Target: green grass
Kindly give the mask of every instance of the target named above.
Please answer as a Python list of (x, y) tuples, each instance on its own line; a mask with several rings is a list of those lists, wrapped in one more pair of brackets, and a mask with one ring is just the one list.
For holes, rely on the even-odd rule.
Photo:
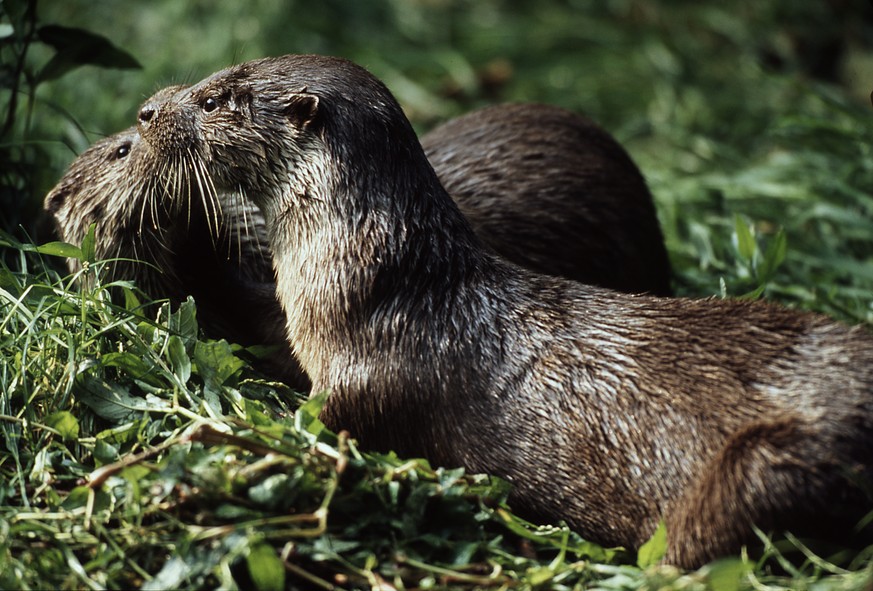
[[(393, 88), (419, 128), (478, 105), (501, 100), (544, 100), (591, 113), (623, 141), (642, 168), (655, 195), (680, 294), (763, 297), (868, 325), (873, 319), (873, 111), (849, 65), (873, 63), (869, 26), (860, 14), (823, 14), (825, 4), (796, 8), (739, 0), (728, 8), (717, 2), (490, 2), (331, 3), (290, 13), (274, 2), (206, 10), (198, 3), (58, 3), (41, 6), (40, 21), (81, 26), (108, 36), (141, 61), (144, 71), (81, 69), (37, 85), (21, 100), (0, 145), (0, 200), (5, 231), (0, 239), (0, 588), (362, 588), (683, 589), (869, 589), (873, 575), (872, 549), (818, 556), (783, 539), (767, 544), (763, 557), (736, 556), (688, 573), (656, 564), (664, 540), (656, 539), (637, 556), (591, 544), (558, 525), (538, 528), (517, 518), (505, 504), (506, 486), (498, 480), (429, 465), (418, 460), (362, 452), (352, 440), (325, 431), (317, 419), (319, 404), (257, 375), (247, 364), (251, 351), (208, 339), (197, 327), (196, 306), (149, 308), (131, 284), (104, 285), (90, 245), (34, 247), (25, 236), (51, 240), (34, 220), (39, 200), (72, 156), (98, 134), (128, 126), (139, 101), (163, 84), (198, 78), (233, 61), (294, 50), (344, 54), (368, 65)], [(798, 39), (824, 44), (838, 37), (846, 42), (834, 76), (824, 76)], [(58, 270), (59, 254), (80, 256), (95, 281), (86, 291)], [(51, 58), (51, 48), (34, 46), (25, 63), (34, 74)], [(10, 46), (0, 44), (2, 64), (12, 63)], [(166, 44), (149, 41), (166, 29)]]

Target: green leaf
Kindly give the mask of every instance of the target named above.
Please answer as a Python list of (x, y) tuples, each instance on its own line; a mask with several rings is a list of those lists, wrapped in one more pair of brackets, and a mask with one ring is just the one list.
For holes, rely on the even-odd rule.
[(141, 307), (141, 302), (134, 291), (134, 290), (129, 287), (123, 287), (122, 292), (124, 296), (125, 308), (126, 310), (131, 311), (135, 310)]
[(217, 341), (198, 341), (194, 347), (194, 358), (199, 372), (205, 381), (213, 381), (215, 386), (221, 386), (232, 376), (245, 366), (244, 362), (233, 354), (231, 346), (224, 340)]
[(81, 248), (81, 254), (82, 260), (92, 263), (96, 260), (96, 255), (95, 246), (96, 240), (95, 236), (96, 228), (96, 223), (92, 223), (89, 228), (83, 240)]
[(196, 318), (196, 306), (194, 300), (189, 296), (186, 301), (181, 303), (176, 311), (170, 314), (168, 325), (169, 330), (179, 335), (183, 340), (187, 348), (193, 346), (198, 336), (198, 324)]
[(63, 242), (56, 241), (40, 245), (35, 249), (40, 253), (51, 256), (56, 256), (79, 259), (82, 260), (82, 250), (74, 245)]
[(111, 505), (111, 498), (106, 492), (99, 490), (95, 490), (86, 485), (82, 485), (74, 488), (61, 504), (63, 509), (71, 510), (88, 506), (89, 497), (94, 494), (93, 511), (106, 511)]
[(115, 367), (127, 373), (130, 377), (144, 381), (154, 386), (159, 386), (163, 383), (158, 376), (154, 374), (155, 367), (147, 362), (145, 359), (130, 352), (125, 351), (121, 352), (113, 352), (105, 353), (101, 358), (100, 362), (103, 367)]
[(765, 253), (759, 280), (764, 281), (768, 281), (785, 259), (787, 252), (787, 239), (784, 229), (780, 229), (773, 239), (768, 245)]
[(750, 226), (740, 215), (736, 215), (734, 226), (738, 252), (741, 258), (750, 263), (752, 262), (757, 246)]
[(95, 443), (93, 454), (97, 466), (114, 462), (118, 459), (119, 455), (118, 448), (112, 445), (105, 440), (98, 438)]
[(307, 432), (317, 437), (327, 428), (318, 418), (330, 394), (329, 390), (326, 390), (310, 397), (306, 402), (301, 405), (295, 413), (294, 421), (295, 427), (298, 431)]
[(667, 547), (667, 533), (666, 526), (663, 519), (658, 525), (652, 537), (639, 548), (637, 558), (637, 563), (639, 567), (644, 569), (657, 564), (662, 560), (666, 553)]
[(109, 383), (89, 375), (80, 374), (76, 380), (76, 393), (78, 400), (93, 410), (95, 414), (105, 419), (116, 422), (123, 422), (151, 409), (146, 400), (131, 395), (121, 386), (113, 383)]
[(58, 431), (64, 441), (74, 440), (78, 438), (79, 430), (79, 424), (76, 418), (68, 411), (58, 411), (46, 417), (45, 420), (46, 425)]
[(714, 562), (706, 567), (707, 572), (706, 576), (707, 588), (713, 591), (739, 591), (748, 587), (748, 575), (752, 572), (753, 568), (751, 564), (746, 561), (736, 558), (729, 558)]
[(38, 29), (38, 37), (40, 41), (54, 48), (56, 53), (43, 68), (37, 77), (40, 82), (57, 79), (72, 70), (83, 65), (93, 65), (108, 68), (136, 69), (141, 67), (137, 60), (127, 52), (118, 48), (104, 37), (82, 29), (52, 25), (45, 25)]
[(258, 541), (251, 546), (246, 560), (250, 576), (255, 586), (258, 591), (282, 591), (285, 587), (285, 568), (274, 547), (263, 541)]
[(174, 373), (182, 383), (187, 383), (191, 374), (191, 362), (187, 352), (182, 338), (177, 335), (170, 335), (168, 342), (168, 352)]
[(0, 39), (4, 39), (13, 36), (15, 31), (14, 28), (11, 24), (7, 23), (0, 23)]

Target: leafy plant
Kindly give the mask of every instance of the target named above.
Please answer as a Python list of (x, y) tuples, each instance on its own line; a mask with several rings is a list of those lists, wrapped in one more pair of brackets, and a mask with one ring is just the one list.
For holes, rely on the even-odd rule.
[[(37, 89), (45, 82), (56, 79), (84, 65), (94, 65), (110, 68), (140, 68), (138, 62), (128, 53), (114, 46), (106, 38), (81, 29), (40, 23), (37, 16), (37, 0), (4, 0), (0, 5), (0, 228), (9, 229), (22, 225), (32, 235), (34, 228), (33, 222), (37, 219), (40, 195), (34, 193), (34, 189), (39, 186), (38, 177), (47, 171), (48, 154), (40, 138), (33, 133), (33, 118), (37, 103)], [(48, 52), (49, 58), (45, 62), (34, 64), (29, 55), (35, 46)]]

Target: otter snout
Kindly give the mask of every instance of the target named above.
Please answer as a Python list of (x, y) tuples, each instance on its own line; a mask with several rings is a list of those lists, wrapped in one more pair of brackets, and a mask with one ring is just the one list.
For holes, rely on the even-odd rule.
[(137, 118), (137, 127), (141, 136), (149, 141), (149, 143), (154, 143), (157, 128), (160, 126), (159, 120), (168, 118), (167, 115), (160, 116), (162, 110), (166, 109), (166, 100), (159, 101), (151, 100), (143, 105), (140, 109)]
[(192, 135), (184, 133), (187, 126), (181, 123), (185, 120), (181, 108), (171, 100), (180, 92), (188, 88), (188, 85), (176, 85), (159, 90), (142, 105), (137, 116), (137, 128), (142, 138), (155, 149), (167, 149), (179, 144), (179, 138)]

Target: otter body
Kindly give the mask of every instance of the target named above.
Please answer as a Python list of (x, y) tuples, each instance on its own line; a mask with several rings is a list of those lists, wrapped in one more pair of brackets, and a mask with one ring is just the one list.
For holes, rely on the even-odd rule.
[(606, 132), (587, 118), (557, 107), (537, 104), (508, 104), (485, 108), (451, 120), (422, 137), (421, 143), (444, 188), (452, 196), (478, 236), (503, 257), (535, 271), (631, 293), (670, 295), (670, 266), (651, 196), (640, 172), (622, 147)]
[[(634, 292), (669, 293), (670, 270), (651, 197), (641, 175), (621, 147), (596, 124), (571, 112), (543, 105), (506, 105), (480, 110), (443, 125), (424, 137), (434, 165), (483, 241), (512, 261), (538, 271)], [(132, 128), (99, 141), (77, 158), (44, 202), (63, 240), (79, 245), (91, 223), (95, 223), (97, 258), (115, 258), (109, 278), (134, 280), (151, 298), (167, 298), (176, 303), (193, 294), (201, 320), (209, 335), (245, 345), (272, 345), (276, 350), (259, 369), (302, 390), (310, 386), (287, 347), (284, 316), (275, 294), (275, 282), (263, 215), (251, 202), (232, 192), (214, 193), (211, 200), (165, 198), (163, 177), (172, 168), (144, 153), (138, 130)], [(196, 169), (173, 168), (185, 184), (204, 182)], [(160, 91), (145, 104), (156, 104), (184, 88), (178, 85)], [(78, 271), (78, 261), (70, 259), (71, 271)]]
[(165, 162), (187, 158), (208, 176), (209, 183), (168, 187), (179, 199), (203, 186), (251, 197), (264, 214), (291, 345), (317, 391), (331, 389), (322, 417), (332, 429), (347, 429), (365, 445), (504, 476), (514, 484), (511, 503), (525, 514), (553, 520), (564, 519), (584, 537), (600, 543), (635, 548), (651, 536), (661, 518), (668, 527), (668, 561), (688, 568), (737, 550), (753, 537), (753, 523), (767, 531), (819, 525), (864, 514), (870, 503), (853, 484), (856, 478), (870, 478), (873, 450), (873, 340), (868, 333), (819, 316), (748, 301), (672, 299), (622, 294), (528, 271), (489, 253), (439, 182), (391, 92), (365, 70), (343, 60), (318, 56), (289, 56), (238, 64), (141, 111), (139, 132), (155, 157)]

